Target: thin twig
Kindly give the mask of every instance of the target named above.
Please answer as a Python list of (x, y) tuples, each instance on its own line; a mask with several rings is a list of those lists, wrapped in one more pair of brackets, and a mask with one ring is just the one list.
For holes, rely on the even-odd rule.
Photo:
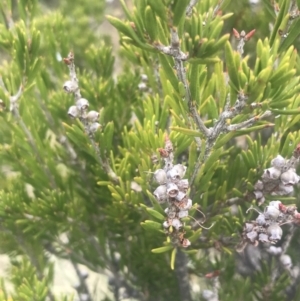
[[(107, 174), (112, 181), (117, 184), (119, 183), (119, 179), (118, 177), (112, 169), (108, 161), (108, 157), (102, 158), (100, 150), (98, 144), (95, 142), (93, 130), (92, 132), (87, 121), (86, 114), (86, 108), (84, 109), (80, 109), (79, 112), (79, 118), (83, 125), (91, 143), (93, 148), (94, 149), (98, 160), (100, 164), (103, 169)], [(75, 65), (74, 60), (74, 55), (71, 51), (67, 57), (64, 61), (68, 67), (69, 69), (69, 74), (71, 82), (74, 86), (74, 91), (71, 92), (74, 94), (75, 102), (81, 99), (82, 98), (79, 86), (79, 81), (77, 77)]]
[(192, 98), (189, 86), (187, 82), (186, 75), (186, 71), (184, 67), (183, 62), (188, 59), (188, 55), (182, 52), (180, 48), (180, 43), (178, 33), (176, 29), (172, 27), (171, 32), (171, 42), (170, 46), (156, 45), (156, 48), (165, 54), (169, 55), (173, 57), (175, 62), (175, 68), (177, 72), (177, 76), (179, 81), (183, 83), (185, 90), (185, 98), (188, 104), (189, 110), (198, 128), (203, 134), (206, 138), (209, 134), (209, 131), (205, 125), (197, 111), (195, 104), (192, 99)]
[(229, 131), (235, 131), (240, 129), (247, 128), (251, 126), (256, 122), (264, 118), (268, 117), (272, 115), (272, 112), (270, 111), (266, 111), (260, 116), (256, 116), (249, 119), (238, 124), (232, 124), (226, 127), (226, 130)]
[(189, 4), (186, 9), (186, 16), (189, 17), (192, 15), (193, 7), (197, 4), (198, 0), (191, 0)]

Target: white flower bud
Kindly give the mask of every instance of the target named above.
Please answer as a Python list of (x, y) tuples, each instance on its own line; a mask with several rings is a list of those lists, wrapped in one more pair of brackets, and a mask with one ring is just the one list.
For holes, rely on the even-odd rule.
[(176, 214), (176, 208), (172, 207), (174, 209), (168, 208), (165, 209), (165, 213), (167, 214), (168, 218), (172, 219), (175, 218)]
[(188, 179), (184, 179), (180, 180), (178, 183), (177, 181), (177, 185), (180, 191), (187, 192), (188, 188), (189, 188), (189, 184)]
[(257, 225), (262, 226), (266, 224), (265, 215), (263, 214), (259, 214), (259, 215), (256, 219), (256, 221)]
[(264, 185), (262, 181), (258, 180), (254, 186), (254, 189), (257, 190), (258, 190), (262, 191), (264, 187)]
[(254, 226), (252, 223), (245, 223), (244, 228), (245, 231), (247, 232), (251, 232), (253, 230)]
[(191, 245), (191, 243), (188, 239), (184, 238), (181, 242), (182, 247), (186, 248), (187, 247)]
[(145, 82), (149, 81), (148, 80), (148, 76), (145, 74), (141, 74), (141, 80)]
[(76, 101), (76, 106), (77, 106), (79, 110), (85, 110), (89, 107), (89, 103), (87, 99), (83, 98), (81, 98)]
[(258, 199), (258, 204), (259, 206), (263, 204), (265, 201), (265, 197), (261, 197), (263, 198)]
[(168, 221), (166, 221), (163, 223), (163, 227), (166, 229), (168, 229), (170, 226)]
[(271, 162), (271, 166), (272, 166), (280, 170), (281, 170), (281, 168), (285, 165), (286, 161), (281, 155), (276, 155), (278, 156), (274, 158)]
[(77, 91), (78, 87), (78, 86), (77, 82), (73, 81), (69, 81), (71, 80), (67, 81), (66, 81), (63, 86), (63, 89), (68, 93), (73, 93)]
[(280, 213), (279, 209), (275, 208), (277, 207), (271, 206), (267, 206), (265, 209), (265, 210), (264, 214), (266, 218), (272, 220), (276, 220), (278, 217)]
[(177, 171), (174, 167), (167, 172), (167, 176), (171, 181), (175, 181), (180, 180), (180, 176), (178, 170)]
[(274, 256), (278, 255), (282, 253), (282, 249), (281, 247), (271, 246), (270, 246), (268, 250), (267, 250), (270, 254)]
[(179, 190), (176, 184), (172, 183), (168, 183), (167, 186), (167, 194), (170, 195), (168, 196), (173, 198), (176, 197), (179, 191)]
[(163, 169), (159, 169), (154, 172), (154, 178), (157, 183), (161, 184), (161, 185), (166, 183), (167, 179), (167, 177), (166, 173)]
[(172, 220), (172, 225), (177, 231), (181, 226), (182, 228), (182, 224), (179, 219), (175, 218)]
[(186, 172), (187, 168), (187, 167), (181, 164), (177, 164), (173, 166), (173, 169), (177, 170), (178, 173), (181, 180), (183, 178)]
[(281, 174), (281, 171), (274, 167), (270, 167), (272, 168), (265, 169), (263, 174), (262, 177), (263, 180), (275, 180), (279, 178)]
[(290, 256), (286, 254), (284, 254), (280, 256), (280, 261), (283, 266), (287, 269), (290, 269), (292, 266), (292, 261)]
[(268, 227), (268, 228), (267, 232), (269, 236), (269, 240), (272, 241), (276, 242), (277, 241), (281, 239), (282, 235), (282, 230), (280, 226), (278, 224), (274, 223), (272, 224)]
[(179, 211), (178, 214), (178, 218), (183, 218), (188, 216), (188, 211), (186, 210), (181, 210), (183, 211)]
[(183, 200), (184, 200), (185, 196), (186, 198), (186, 193), (185, 193), (181, 191), (180, 190), (175, 198), (177, 202), (178, 200), (179, 202)]
[(292, 185), (284, 185), (283, 183), (279, 183), (278, 187), (278, 191), (277, 189), (276, 191), (271, 193), (271, 195), (284, 195), (291, 194), (294, 190), (294, 189)]
[(99, 118), (99, 113), (95, 111), (91, 110), (93, 111), (89, 111), (87, 115), (87, 119), (92, 122), (96, 122)]
[(262, 191), (255, 191), (253, 192), (254, 194), (256, 199), (259, 199), (263, 197), (263, 195)]
[(138, 89), (142, 91), (147, 91), (148, 89), (146, 83), (142, 82), (138, 84)]
[(192, 200), (190, 199), (185, 198), (185, 199), (180, 202), (179, 202), (175, 205), (181, 210), (187, 210), (191, 209), (192, 205)]
[(279, 210), (280, 205), (282, 204), (281, 201), (271, 201), (269, 204), (269, 206), (272, 206)]
[(252, 242), (255, 242), (258, 235), (259, 234), (255, 231), (252, 231), (246, 234), (246, 235), (248, 239)]
[(90, 132), (94, 133), (95, 132), (101, 127), (101, 124), (97, 123), (99, 122), (95, 122), (91, 124), (89, 128)]
[(153, 194), (159, 203), (164, 203), (167, 199), (167, 189), (166, 185), (161, 185), (156, 188), (156, 189), (153, 193)]
[(71, 118), (75, 118), (78, 117), (78, 110), (76, 106), (71, 106), (68, 110), (68, 114)]
[(283, 184), (286, 185), (294, 185), (299, 182), (299, 176), (292, 170), (294, 169), (290, 169), (283, 173), (282, 173), (280, 178)]
[(263, 243), (265, 243), (269, 242), (268, 235), (264, 233), (260, 233), (259, 236), (258, 240)]

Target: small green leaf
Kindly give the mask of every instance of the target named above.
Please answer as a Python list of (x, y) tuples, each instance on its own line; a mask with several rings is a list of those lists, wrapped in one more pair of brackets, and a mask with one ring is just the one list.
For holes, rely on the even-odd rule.
[(192, 130), (187, 128), (175, 127), (170, 127), (171, 130), (179, 132), (185, 134), (189, 136), (196, 137), (200, 137), (201, 135), (201, 133), (200, 132), (196, 130)]
[(171, 245), (167, 245), (167, 246), (156, 248), (151, 250), (152, 253), (162, 253), (167, 252), (172, 249), (175, 248)]
[(238, 68), (235, 63), (235, 55), (229, 42), (227, 41), (225, 45), (225, 55), (227, 70), (232, 84), (236, 91), (239, 91), (240, 88), (238, 76)]
[(175, 2), (173, 12), (173, 26), (177, 27), (181, 21), (183, 17), (184, 17), (186, 12), (186, 8), (190, 0), (175, 0)]
[(161, 230), (162, 228), (162, 224), (151, 220), (146, 220), (145, 222), (141, 222), (141, 225), (144, 229), (149, 230)]
[(174, 248), (171, 253), (170, 266), (172, 271), (173, 269), (174, 271), (176, 256), (177, 248)]
[(146, 211), (152, 216), (159, 220), (164, 221), (165, 219), (165, 217), (159, 212), (155, 210), (150, 208), (146, 208)]

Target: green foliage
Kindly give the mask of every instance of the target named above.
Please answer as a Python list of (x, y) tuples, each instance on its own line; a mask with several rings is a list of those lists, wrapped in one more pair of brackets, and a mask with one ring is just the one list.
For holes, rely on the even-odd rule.
[[(106, 19), (119, 31), (121, 49), (117, 54), (107, 37), (100, 36), (96, 28), (103, 20), (105, 1), (62, 1), (50, 7), (47, 2), (29, 1), (1, 1), (0, 38), (0, 96), (1, 102), (0, 125), (0, 252), (10, 256), (9, 279), (14, 288), (14, 292), (7, 292), (2, 282), (0, 300), (73, 300), (72, 296), (54, 297), (52, 290), (54, 270), (49, 253), (68, 260), (74, 265), (83, 264), (98, 274), (109, 270), (113, 295), (102, 300), (121, 300), (120, 287), (125, 288), (130, 297), (140, 300), (198, 300), (202, 297), (184, 287), (189, 275), (192, 282), (213, 290), (213, 280), (203, 276), (213, 271), (220, 271), (218, 297), (222, 301), (233, 300), (283, 300), (292, 281), (290, 273), (279, 269), (279, 257), (260, 258), (259, 268), (244, 273), (234, 266), (243, 266), (235, 252), (244, 223), (255, 216), (245, 214), (250, 205), (256, 205), (254, 185), (278, 154), (289, 159), (299, 143), (300, 69), (299, 50), (300, 18), (290, 18), (293, 1), (282, 0), (277, 3), (265, 0), (251, 6), (248, 1), (196, 0), (193, 7), (188, 7), (193, 1), (146, 0), (120, 1), (125, 20), (110, 15)], [(166, 206), (158, 202), (153, 193), (158, 184), (153, 181), (153, 172), (165, 166), (160, 157), (168, 134), (174, 149), (174, 163), (187, 166), (185, 177), (190, 183), (188, 194), (194, 203), (183, 221), (183, 236), (191, 242), (190, 248), (182, 249), (171, 240), (177, 228), (171, 226), (167, 229), (161, 225), (167, 220)], [(99, 113), (98, 121), (101, 126), (94, 133), (90, 131), (84, 115), (71, 119), (67, 111), (75, 103), (74, 96), (63, 91), (64, 82), (70, 80), (67, 57), (70, 50), (74, 52), (77, 79), (82, 97), (89, 101), (89, 109)], [(234, 27), (240, 36), (256, 29), (255, 35), (248, 39), (243, 47), (231, 32)], [(299, 242), (293, 238), (288, 252), (297, 266)], [(276, 196), (277, 201), (300, 204), (296, 195)], [(288, 300), (299, 300), (299, 290), (287, 295)], [(81, 289), (86, 281), (79, 278)]]

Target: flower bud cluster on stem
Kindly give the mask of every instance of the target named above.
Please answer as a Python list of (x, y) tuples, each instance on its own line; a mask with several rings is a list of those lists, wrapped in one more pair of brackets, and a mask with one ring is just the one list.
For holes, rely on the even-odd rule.
[(182, 218), (187, 217), (188, 213), (192, 206), (192, 200), (188, 198), (187, 192), (189, 187), (189, 183), (188, 179), (183, 179), (187, 168), (184, 165), (180, 164), (173, 165), (174, 154), (173, 153), (173, 146), (168, 136), (165, 140), (165, 149), (159, 149), (160, 154), (163, 159), (165, 164), (163, 169), (159, 169), (154, 172), (154, 178), (157, 183), (160, 184), (153, 193), (159, 203), (167, 203), (168, 207), (164, 210), (167, 216), (166, 221), (162, 224), (167, 234), (171, 239), (172, 243), (177, 246), (187, 247), (190, 245), (190, 241), (184, 237), (183, 223)]
[(271, 161), (271, 167), (264, 170), (264, 171), (260, 180), (258, 180), (254, 186), (254, 194), (257, 201), (260, 206), (265, 200), (265, 195), (270, 195), (274, 196), (278, 195), (283, 196), (292, 194), (294, 190), (294, 185), (300, 182), (300, 177), (296, 173), (295, 167), (299, 163), (300, 145), (298, 145), (294, 152), (293, 156), (288, 160), (284, 159), (281, 155), (279, 155)]
[(64, 83), (63, 88), (66, 93), (73, 94), (75, 99), (75, 105), (71, 106), (68, 110), (68, 115), (72, 118), (77, 118), (81, 121), (84, 126), (85, 131), (88, 135), (91, 143), (97, 155), (100, 164), (105, 171), (112, 180), (116, 183), (120, 182), (119, 181), (117, 176), (111, 168), (108, 162), (107, 158), (102, 158), (100, 154), (100, 150), (94, 139), (94, 134), (97, 130), (101, 129), (101, 125), (98, 121), (99, 117), (99, 113), (92, 110), (88, 112), (89, 104), (88, 100), (82, 97), (80, 91), (78, 78), (77, 78), (73, 52), (69, 52), (68, 57), (63, 59), (64, 63), (68, 66), (69, 70), (70, 79)]
[[(300, 224), (300, 215), (295, 205), (284, 205), (279, 199), (271, 202), (265, 207), (263, 212), (261, 212), (252, 207), (247, 210), (256, 210), (259, 214), (256, 219), (245, 223), (243, 228), (241, 250), (248, 242), (257, 246), (259, 242), (273, 244), (277, 242), (282, 238), (283, 232), (281, 226), (285, 224)], [(279, 196), (290, 195), (294, 190), (293, 186), (300, 182), (300, 178), (296, 173), (295, 166), (299, 163), (300, 151), (300, 143), (296, 148), (291, 158), (288, 161), (279, 155), (271, 161), (271, 168), (265, 169), (261, 179), (255, 185), (254, 196), (261, 205), (265, 200), (265, 195)]]

